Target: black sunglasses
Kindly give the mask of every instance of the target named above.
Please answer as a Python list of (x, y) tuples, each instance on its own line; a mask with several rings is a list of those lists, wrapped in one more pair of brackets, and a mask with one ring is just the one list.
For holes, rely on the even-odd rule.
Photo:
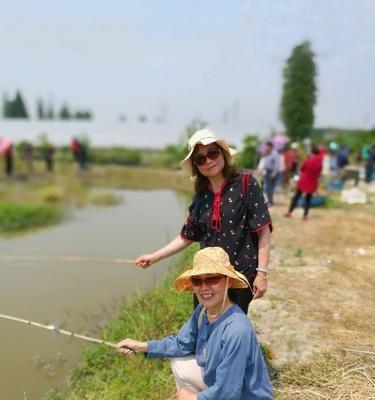
[(193, 286), (198, 287), (202, 286), (202, 285), (204, 282), (207, 286), (211, 286), (219, 283), (219, 282), (223, 277), (223, 275), (213, 275), (215, 276), (211, 276), (204, 278), (194, 276), (190, 278)]
[(193, 159), (194, 164), (198, 166), (203, 166), (207, 161), (207, 159), (212, 160), (216, 160), (219, 156), (221, 152), (220, 148), (218, 147), (213, 147), (209, 149), (208, 150), (206, 155), (204, 155), (200, 154), (196, 155)]

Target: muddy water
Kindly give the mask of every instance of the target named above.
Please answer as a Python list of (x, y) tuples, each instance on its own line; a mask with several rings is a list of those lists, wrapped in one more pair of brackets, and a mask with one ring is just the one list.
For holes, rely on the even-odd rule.
[[(131, 297), (135, 290), (146, 290), (153, 287), (164, 275), (169, 267), (170, 260), (155, 265), (146, 271), (131, 265), (120, 266), (107, 263), (85, 263), (0, 261), (0, 313), (12, 315), (49, 324), (55, 324), (64, 329), (97, 336), (101, 329), (115, 313), (124, 297)], [(171, 191), (120, 191), (125, 200), (121, 205), (107, 208), (90, 207), (74, 211), (71, 219), (62, 225), (11, 239), (0, 238), (0, 254), (37, 255), (63, 255), (134, 258), (138, 255), (155, 249), (164, 244), (178, 233), (185, 216), (184, 203)], [(40, 399), (47, 389), (54, 386), (66, 387), (65, 374), (79, 358), (81, 349), (88, 344), (77, 339), (72, 339), (33, 327), (8, 321), (0, 320), (0, 399), (14, 400), (19, 399)]]

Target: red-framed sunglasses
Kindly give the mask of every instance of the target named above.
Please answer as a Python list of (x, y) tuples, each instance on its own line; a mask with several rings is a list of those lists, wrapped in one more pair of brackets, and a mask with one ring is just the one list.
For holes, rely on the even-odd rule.
[(212, 286), (213, 285), (218, 284), (223, 277), (223, 275), (214, 275), (205, 278), (194, 276), (191, 277), (191, 281), (193, 286), (198, 287), (202, 286), (203, 282), (204, 283), (208, 286)]
[(196, 155), (193, 159), (194, 164), (198, 166), (203, 166), (207, 161), (207, 159), (211, 160), (215, 160), (220, 156), (221, 150), (219, 147), (213, 147), (209, 149), (208, 150), (206, 155), (200, 154)]

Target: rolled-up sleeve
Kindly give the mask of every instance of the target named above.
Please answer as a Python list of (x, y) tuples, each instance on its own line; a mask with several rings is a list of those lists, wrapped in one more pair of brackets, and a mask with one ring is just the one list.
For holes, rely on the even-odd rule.
[(146, 358), (177, 357), (181, 357), (189, 355), (195, 352), (198, 329), (198, 315), (200, 306), (198, 306), (194, 313), (185, 323), (181, 328), (177, 336), (168, 336), (160, 340), (152, 340), (148, 341), (148, 352), (144, 354)]
[(272, 233), (272, 223), (268, 208), (266, 204), (265, 199), (259, 184), (255, 178), (251, 176), (249, 185), (249, 189), (247, 201), (248, 213), (248, 221), (249, 227), (251, 232), (254, 233), (262, 229), (268, 225), (270, 230)]

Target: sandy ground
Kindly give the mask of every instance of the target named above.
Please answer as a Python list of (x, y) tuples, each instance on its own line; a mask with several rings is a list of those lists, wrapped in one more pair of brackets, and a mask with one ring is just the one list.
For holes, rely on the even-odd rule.
[(252, 303), (249, 311), (250, 317), (254, 320), (260, 340), (266, 344), (272, 352), (274, 366), (279, 367), (288, 362), (309, 360), (315, 351), (335, 351), (349, 348), (371, 351), (375, 351), (375, 206), (374, 196), (370, 194), (370, 204), (336, 209), (312, 208), (307, 222), (301, 219), (302, 209), (297, 209), (291, 219), (282, 217), (289, 203), (289, 198), (280, 193), (276, 198), (276, 205), (271, 210), (274, 226), (271, 258), (271, 273), (268, 292), (264, 298)]

